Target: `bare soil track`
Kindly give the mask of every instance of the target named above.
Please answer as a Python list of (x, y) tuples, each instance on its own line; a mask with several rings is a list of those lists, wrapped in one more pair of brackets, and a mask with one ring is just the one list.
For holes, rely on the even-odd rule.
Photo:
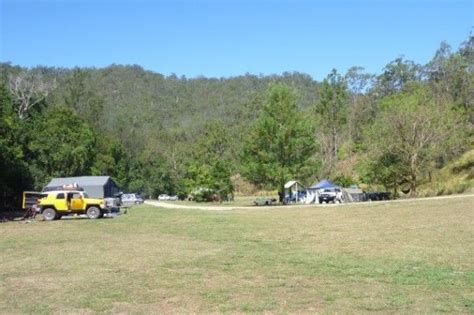
[(438, 200), (460, 198), (474, 198), (474, 194), (463, 194), (459, 195), (453, 195), (421, 198), (399, 199), (394, 200), (370, 202), (336, 204), (296, 204), (288, 205), (266, 206), (229, 206), (209, 205), (185, 205), (177, 203), (159, 201), (155, 200), (146, 200), (145, 203), (146, 204), (162, 208), (173, 209), (191, 209), (200, 210), (217, 211), (240, 210), (251, 210), (262, 209), (277, 208), (281, 209), (288, 208), (300, 208), (323, 207), (337, 207), (351, 205), (369, 206), (375, 204), (411, 202), (417, 202), (431, 200)]

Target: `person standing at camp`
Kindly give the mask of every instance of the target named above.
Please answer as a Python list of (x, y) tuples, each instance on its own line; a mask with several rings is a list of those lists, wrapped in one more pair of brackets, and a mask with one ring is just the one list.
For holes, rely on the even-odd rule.
[(336, 193), (335, 200), (336, 203), (343, 203), (343, 196), (342, 189), (336, 189)]

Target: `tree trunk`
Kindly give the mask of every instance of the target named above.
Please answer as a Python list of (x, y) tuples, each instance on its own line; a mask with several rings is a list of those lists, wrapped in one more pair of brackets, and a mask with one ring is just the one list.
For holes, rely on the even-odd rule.
[(337, 131), (335, 127), (332, 130), (332, 143), (331, 154), (332, 166), (333, 168), (336, 162), (337, 156), (337, 145), (336, 141), (337, 141), (336, 137), (337, 135)]
[(416, 173), (412, 173), (411, 175), (410, 184), (410, 195), (411, 197), (415, 197), (417, 194), (416, 188), (417, 184), (417, 178)]
[(416, 188), (417, 184), (417, 154), (414, 154), (411, 159), (410, 172), (411, 170), (410, 179), (410, 195), (411, 197), (415, 197), (417, 194)]
[(278, 195), (279, 195), (279, 204), (284, 203), (285, 193), (284, 183), (280, 183), (280, 187)]

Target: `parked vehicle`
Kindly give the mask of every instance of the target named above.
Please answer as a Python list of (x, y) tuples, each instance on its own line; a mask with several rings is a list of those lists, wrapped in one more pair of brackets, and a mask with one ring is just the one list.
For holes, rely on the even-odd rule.
[(322, 189), (322, 190), (319, 196), (319, 203), (322, 204), (323, 202), (327, 203), (331, 202), (333, 203), (338, 202), (342, 202), (342, 191), (341, 189), (336, 187), (337, 188), (330, 188)]
[(174, 201), (178, 200), (178, 197), (175, 195), (170, 196), (166, 194), (161, 194), (160, 196), (159, 194), (158, 200), (163, 201)]
[(51, 191), (47, 192), (47, 196), (39, 201), (40, 212), (43, 214), (44, 219), (48, 221), (58, 219), (65, 215), (72, 214), (86, 214), (91, 219), (95, 219), (103, 217), (105, 213), (111, 213), (111, 209), (107, 207), (104, 200), (99, 198), (89, 198), (86, 192), (81, 191), (59, 190), (57, 191)]
[(139, 194), (123, 194), (121, 197), (121, 201), (123, 206), (127, 206), (134, 205), (142, 204), (144, 201)]
[(391, 194), (388, 192), (367, 192), (369, 193), (365, 193), (365, 199), (368, 201), (373, 201), (390, 200), (391, 198)]
[(169, 200), (169, 195), (165, 194), (162, 194), (158, 196), (158, 200), (162, 201), (166, 201)]
[(38, 214), (41, 210), (39, 206), (39, 201), (43, 198), (47, 196), (47, 193), (30, 191), (25, 191), (24, 193), (23, 191), (22, 205), (22, 209), (27, 210), (25, 209), (33, 208)]

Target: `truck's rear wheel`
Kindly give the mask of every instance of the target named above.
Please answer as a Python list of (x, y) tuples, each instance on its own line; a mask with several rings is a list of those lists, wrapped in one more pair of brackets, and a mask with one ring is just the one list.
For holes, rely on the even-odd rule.
[(96, 219), (100, 217), (101, 216), (101, 212), (99, 208), (94, 206), (87, 208), (86, 214), (89, 219)]
[(49, 221), (51, 221), (55, 219), (57, 215), (57, 213), (55, 209), (51, 208), (47, 208), (42, 212), (44, 220)]

